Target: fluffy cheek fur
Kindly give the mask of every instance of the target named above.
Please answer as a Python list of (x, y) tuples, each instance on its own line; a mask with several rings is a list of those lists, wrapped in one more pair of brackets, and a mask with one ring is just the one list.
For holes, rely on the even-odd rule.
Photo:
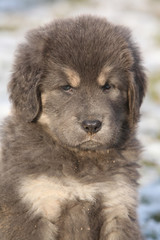
[[(63, 97), (56, 93), (52, 92), (53, 93), (42, 94), (42, 103), (43, 107), (39, 122), (47, 127), (49, 131), (56, 140), (57, 141), (62, 144), (71, 147), (76, 147), (85, 149), (109, 148), (118, 144), (122, 137), (123, 133), (123, 124), (126, 118), (127, 113), (125, 108), (126, 102), (122, 97), (119, 99), (114, 99), (114, 101), (108, 100), (106, 101), (107, 97), (105, 95), (101, 98), (94, 100), (91, 98), (83, 104), (81, 99), (76, 98), (63, 99)], [(86, 133), (82, 126), (82, 122), (86, 119), (97, 119), (101, 121), (102, 125), (101, 129), (97, 133), (92, 135)], [(79, 102), (78, 107), (77, 106), (77, 102)]]

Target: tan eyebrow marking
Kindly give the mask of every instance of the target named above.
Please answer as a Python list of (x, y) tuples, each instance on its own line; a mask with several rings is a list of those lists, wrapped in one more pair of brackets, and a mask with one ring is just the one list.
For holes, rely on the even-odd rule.
[(102, 70), (99, 75), (97, 79), (98, 83), (100, 86), (104, 86), (106, 82), (107, 78), (107, 77), (112, 70), (114, 68), (110, 66), (106, 66), (106, 64), (102, 69)]
[(75, 71), (69, 68), (64, 68), (64, 71), (68, 78), (68, 82), (70, 83), (72, 87), (78, 87), (80, 84), (80, 79), (79, 74)]

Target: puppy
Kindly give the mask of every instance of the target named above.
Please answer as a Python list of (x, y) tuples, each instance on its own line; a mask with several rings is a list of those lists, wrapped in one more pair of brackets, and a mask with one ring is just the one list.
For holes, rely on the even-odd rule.
[(131, 40), (130, 33), (126, 28), (109, 23), (106, 19), (89, 16), (82, 16), (72, 19), (58, 20), (46, 26), (30, 31), (27, 36), (27, 41), (19, 46), (17, 53), (9, 86), (10, 98), (12, 102), (12, 115), (6, 119), (3, 125), (0, 185), (0, 240), (7, 240), (138, 240), (142, 239), (138, 223), (136, 211), (137, 201), (138, 160), (141, 149), (140, 145), (136, 138), (136, 129), (139, 118), (139, 111), (146, 89), (146, 77), (141, 62), (139, 51), (135, 43)]

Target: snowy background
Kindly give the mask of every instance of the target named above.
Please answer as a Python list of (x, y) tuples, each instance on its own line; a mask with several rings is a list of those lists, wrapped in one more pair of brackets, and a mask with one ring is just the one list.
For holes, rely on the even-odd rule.
[(87, 13), (95, 14), (99, 16), (104, 16), (113, 23), (122, 24), (126, 25), (132, 30), (134, 39), (138, 42), (144, 57), (144, 65), (146, 69), (149, 81), (148, 86), (148, 94), (141, 109), (142, 117), (139, 126), (139, 138), (144, 146), (144, 150), (141, 161), (142, 165), (140, 187), (140, 206), (138, 210), (141, 227), (145, 237), (148, 240), (160, 240), (160, 0), (73, 0), (5, 0), (0, 0), (0, 122), (10, 112), (10, 104), (8, 100), (7, 89), (7, 84), (9, 80), (11, 68), (13, 61), (14, 52), (18, 43), (22, 42), (26, 31), (60, 17), (74, 16)]

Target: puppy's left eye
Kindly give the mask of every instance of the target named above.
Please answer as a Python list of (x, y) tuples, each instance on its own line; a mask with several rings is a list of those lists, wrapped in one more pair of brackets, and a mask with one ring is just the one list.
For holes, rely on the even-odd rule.
[(103, 86), (102, 87), (103, 91), (107, 91), (111, 89), (112, 86), (108, 83), (107, 83)]

